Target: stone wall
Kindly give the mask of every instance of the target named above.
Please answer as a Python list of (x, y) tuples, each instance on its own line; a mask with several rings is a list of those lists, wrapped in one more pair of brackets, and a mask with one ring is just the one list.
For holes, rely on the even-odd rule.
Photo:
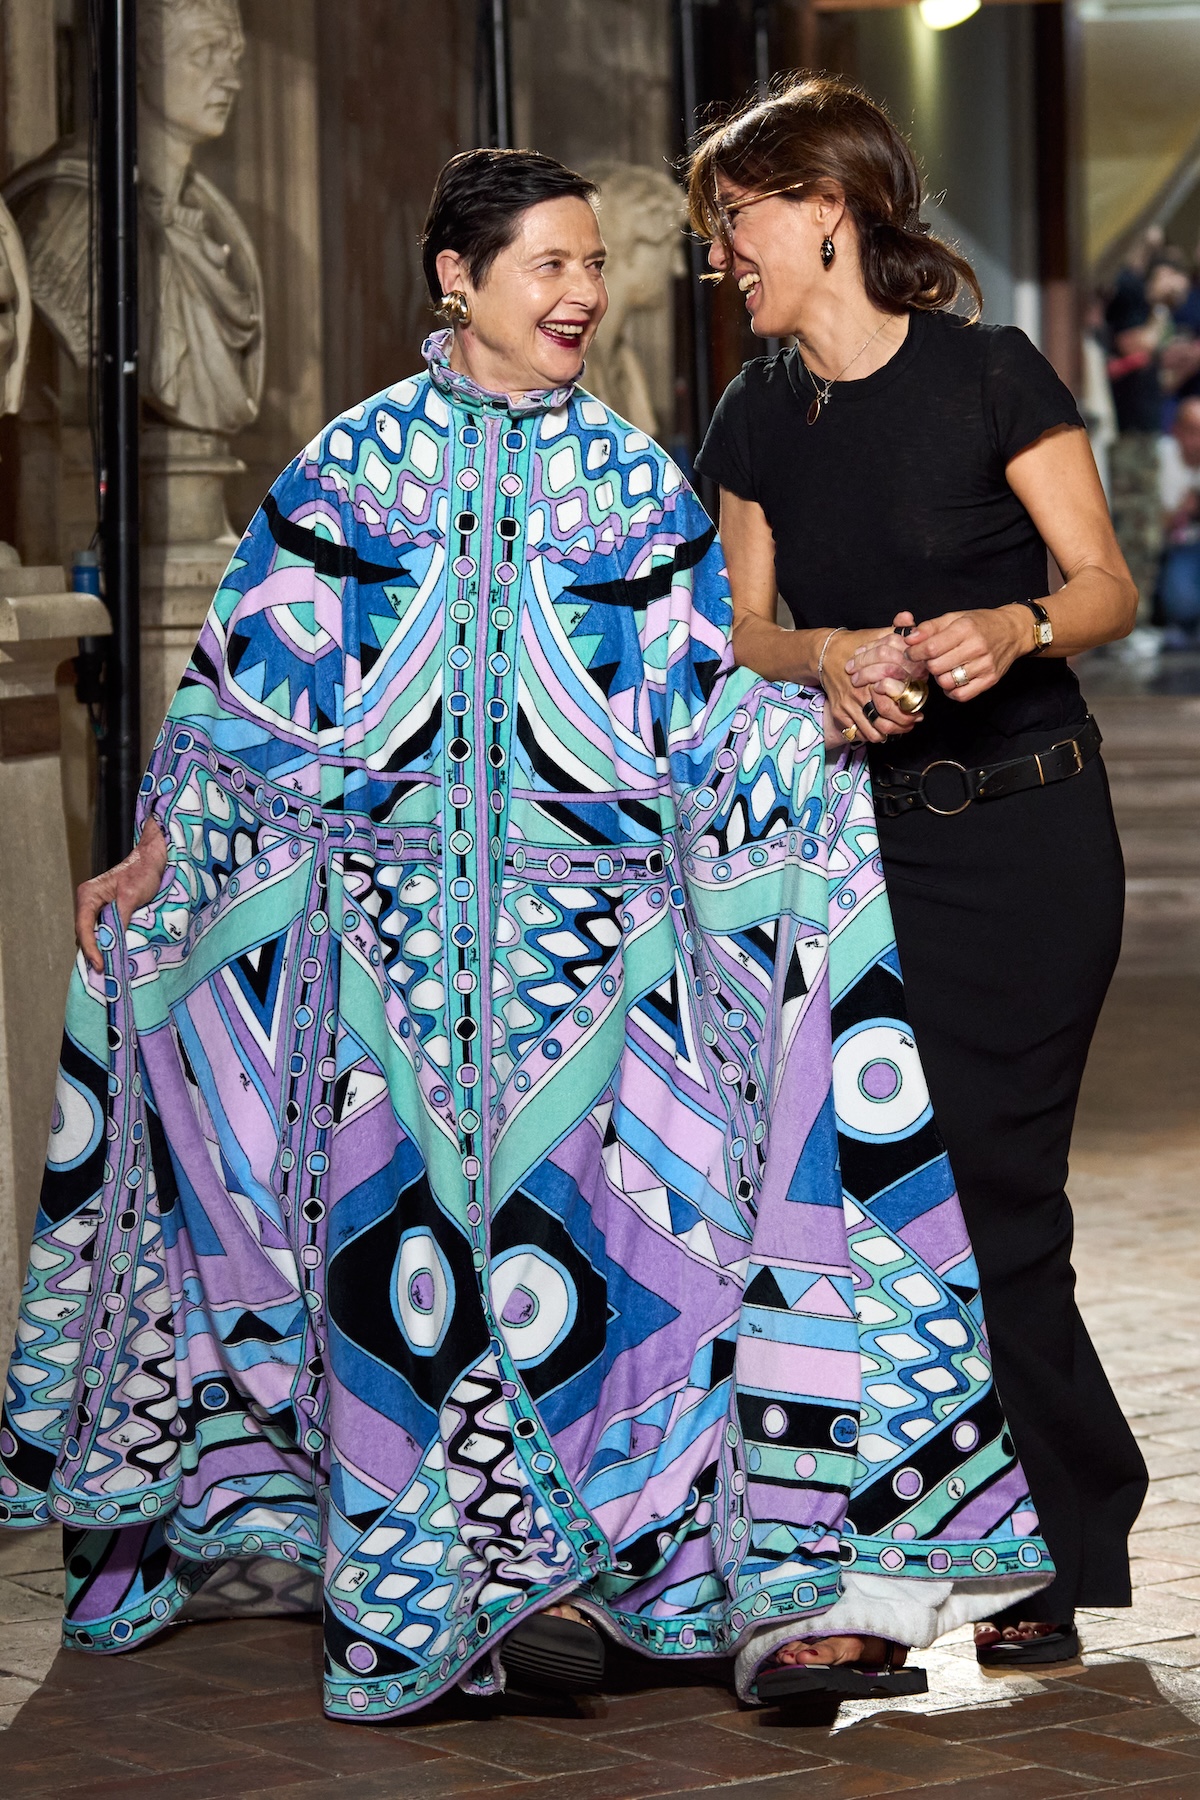
[(475, 143), (475, 7), (472, 0), (441, 0), (436, 9), (384, 0), (347, 0), (318, 8), (325, 401), (331, 415), (418, 368), (420, 345), (434, 323), (420, 267), (419, 237), (434, 179), (446, 158)]
[(317, 0), (241, 0), (247, 48), (241, 69), (242, 89), (224, 136), (197, 152), (197, 164), (233, 203), (248, 228), (261, 262), (265, 296), (266, 369), (262, 405), (256, 422), (236, 437), (236, 453), (247, 469), (227, 482), (230, 517), (236, 531), (243, 528), (279, 471), (311, 437), (325, 419), (322, 298), (318, 76), (318, 11)]
[[(575, 167), (613, 161), (664, 170), (673, 151), (671, 0), (511, 0), (516, 143), (539, 149)], [(674, 410), (671, 312), (665, 308), (636, 313), (630, 321), (629, 338), (647, 375), (655, 416), (669, 425)]]

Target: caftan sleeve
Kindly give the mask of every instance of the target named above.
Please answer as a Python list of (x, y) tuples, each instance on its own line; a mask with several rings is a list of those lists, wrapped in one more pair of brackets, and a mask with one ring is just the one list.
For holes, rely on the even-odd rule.
[(110, 908), (97, 928), (106, 968), (98, 975), (78, 959), (71, 983), (46, 1168), (0, 1446), (0, 1482), (10, 1522), (37, 1526), (58, 1510), (77, 1524), (126, 1525), (171, 1505), (181, 1471), (169, 1396), (148, 1421), (130, 1425), (139, 1394), (162, 1388), (159, 1365), (172, 1356), (170, 1258), (185, 1275), (245, 1244), (258, 1246), (263, 1303), (296, 1325), (281, 1329), (272, 1357), (303, 1369), (308, 1273), (285, 1251), (289, 1194), (326, 1152), (313, 1135), (311, 1087), (332, 1055), (323, 1021), (336, 1006), (339, 916), (331, 881), (347, 776), (346, 620), (358, 617), (359, 559), (341, 506), (296, 463), (281, 476), (234, 552), (155, 746), (142, 784), (137, 825), (153, 814), (167, 837), (170, 859), (159, 894), (121, 932)]

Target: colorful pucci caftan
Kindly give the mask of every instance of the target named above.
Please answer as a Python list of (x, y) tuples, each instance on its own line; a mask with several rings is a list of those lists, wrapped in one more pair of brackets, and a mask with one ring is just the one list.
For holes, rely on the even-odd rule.
[(279, 1558), (322, 1575), (329, 1712), (364, 1719), (405, 1713), (461, 1679), (488, 1689), (501, 1634), (553, 1598), (572, 1593), (610, 1631), (650, 1655), (732, 1654), (763, 1623), (812, 1633), (862, 1578), (888, 1578), (983, 1614), (1051, 1573), (991, 1381), (973, 1262), (906, 1017), (861, 756), (825, 765), (818, 695), (731, 671), (729, 591), (715, 531), (678, 470), (657, 447), (581, 390), (498, 400), (449, 372), (443, 340), (430, 340), (428, 369), (336, 419), (281, 476), (235, 552), (151, 759), (141, 805), (166, 831), (172, 856), (161, 893), (124, 934), (106, 913), (104, 975), (78, 968), (72, 982), (47, 1170), (0, 1439), (0, 1499), (9, 1524), (70, 1526), (66, 1643), (99, 1652), (136, 1645), (177, 1617), (193, 1591), (229, 1559)]

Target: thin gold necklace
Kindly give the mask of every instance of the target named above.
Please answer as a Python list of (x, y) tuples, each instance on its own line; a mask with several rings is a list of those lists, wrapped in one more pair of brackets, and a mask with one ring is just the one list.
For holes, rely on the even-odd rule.
[(801, 360), (815, 391), (814, 397), (806, 415), (809, 426), (816, 423), (824, 406), (829, 403), (832, 387), (865, 352), (883, 330), (890, 318), (886, 318), (865, 341), (836, 376), (826, 381), (818, 378), (801, 355)]

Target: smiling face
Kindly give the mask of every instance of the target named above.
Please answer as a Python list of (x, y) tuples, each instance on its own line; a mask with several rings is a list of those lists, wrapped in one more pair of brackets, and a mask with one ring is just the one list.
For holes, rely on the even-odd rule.
[(448, 250), (438, 254), (437, 270), (443, 293), (462, 291), (471, 307), (470, 324), (456, 328), (451, 363), (488, 391), (515, 394), (566, 385), (578, 377), (589, 346), (609, 303), (603, 275), (605, 249), (593, 208), (587, 201), (573, 196), (538, 203), (519, 215), (513, 240), (500, 251), (478, 287), (470, 280), (460, 255)]
[[(853, 226), (843, 202), (831, 194), (806, 196), (776, 195), (754, 200), (753, 192), (721, 179), (719, 189), (722, 205), (728, 210), (731, 223), (732, 273), (744, 298), (754, 334), (761, 337), (788, 336), (797, 330), (811, 294), (829, 289), (829, 277), (821, 261), (821, 243), (832, 232), (839, 259), (844, 259), (838, 276), (843, 278), (851, 261), (857, 267)], [(714, 270), (727, 271), (730, 251), (719, 238), (710, 244), (709, 263)]]

